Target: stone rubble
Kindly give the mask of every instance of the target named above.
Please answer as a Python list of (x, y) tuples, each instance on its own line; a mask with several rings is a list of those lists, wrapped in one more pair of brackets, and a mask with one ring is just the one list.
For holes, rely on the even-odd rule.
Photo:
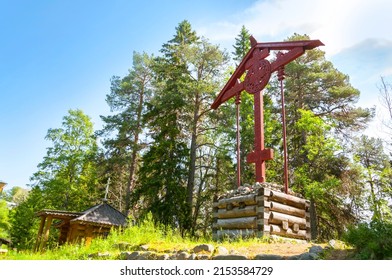
[[(256, 182), (256, 183), (252, 185), (248, 184), (245, 184), (236, 189), (228, 191), (222, 194), (217, 197), (218, 200), (226, 198), (230, 198), (234, 197), (239, 196), (255, 193), (261, 188), (268, 188), (275, 191), (284, 192), (284, 186), (274, 183), (265, 182), (263, 183)], [(294, 195), (300, 197), (299, 195), (294, 193), (293, 191), (289, 189), (287, 194)]]
[[(222, 246), (216, 248), (210, 244), (201, 244), (196, 246), (191, 250), (184, 250), (174, 251), (170, 253), (160, 253), (153, 251), (145, 251), (141, 250), (135, 251), (123, 251), (117, 256), (111, 256), (108, 252), (90, 254), (88, 259), (109, 259), (132, 260), (316, 260), (320, 258), (326, 248), (327, 249), (332, 247), (328, 245), (325, 249), (317, 245), (312, 246), (309, 251), (298, 255), (288, 256), (283, 256), (271, 254), (259, 254), (251, 258), (233, 251), (229, 252), (229, 250)], [(139, 246), (139, 248), (147, 248), (144, 246)]]

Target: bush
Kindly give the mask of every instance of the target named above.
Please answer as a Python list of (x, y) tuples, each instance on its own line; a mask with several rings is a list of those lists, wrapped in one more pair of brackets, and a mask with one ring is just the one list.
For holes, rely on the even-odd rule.
[(371, 221), (373, 222), (360, 224), (355, 227), (350, 228), (347, 232), (344, 237), (345, 241), (355, 247), (357, 254), (358, 259), (367, 259), (378, 260), (392, 258), (392, 223), (388, 223), (379, 221)]

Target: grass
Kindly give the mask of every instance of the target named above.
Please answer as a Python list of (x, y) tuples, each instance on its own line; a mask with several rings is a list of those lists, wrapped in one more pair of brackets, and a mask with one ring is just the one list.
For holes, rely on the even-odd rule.
[(18, 252), (11, 250), (5, 255), (0, 255), (0, 259), (11, 260), (85, 260), (90, 259), (90, 254), (105, 253), (110, 253), (104, 259), (117, 259), (122, 251), (135, 251), (140, 250), (140, 246), (144, 245), (148, 246), (148, 250), (160, 253), (168, 253), (181, 250), (190, 251), (197, 245), (206, 243), (211, 244), (216, 248), (220, 246), (225, 247), (229, 252), (233, 253), (246, 255), (252, 257), (258, 254), (273, 254), (290, 256), (300, 254), (307, 251), (313, 244), (305, 242), (301, 242), (267, 238), (240, 239), (232, 240), (224, 240), (217, 242), (207, 238), (194, 239), (183, 237), (175, 230), (167, 230), (154, 224), (151, 219), (146, 219), (142, 224), (126, 228), (122, 231), (112, 231), (106, 239), (98, 238), (94, 239), (89, 247), (79, 244), (68, 244), (49, 249), (43, 252), (21, 251)]

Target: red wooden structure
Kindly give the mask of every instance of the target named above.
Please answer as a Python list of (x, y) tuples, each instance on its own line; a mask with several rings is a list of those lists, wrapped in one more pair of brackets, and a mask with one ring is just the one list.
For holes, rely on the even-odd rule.
[[(281, 82), (282, 98), (282, 114), (284, 141), (284, 152), (285, 164), (284, 168), (285, 182), (285, 189), (287, 194), (288, 184), (287, 149), (286, 145), (284, 103), (283, 87), (284, 71), (284, 66), (303, 54), (307, 50), (323, 45), (322, 41), (316, 40), (290, 41), (286, 42), (276, 42), (258, 43), (251, 35), (251, 48), (228, 81), (211, 106), (211, 108), (216, 109), (223, 103), (233, 97), (237, 96), (237, 102), (242, 91), (245, 90), (249, 93), (254, 95), (254, 150), (247, 155), (247, 163), (255, 163), (256, 175), (256, 182), (266, 182), (265, 171), (265, 161), (273, 159), (273, 150), (264, 147), (264, 137), (263, 98), (262, 91), (268, 83), (273, 72), (278, 70), (278, 78)], [(271, 62), (266, 59), (270, 54), (270, 51), (279, 51), (275, 60)], [(246, 72), (245, 80), (241, 82), (240, 77)], [(240, 181), (238, 172), (238, 187)]]

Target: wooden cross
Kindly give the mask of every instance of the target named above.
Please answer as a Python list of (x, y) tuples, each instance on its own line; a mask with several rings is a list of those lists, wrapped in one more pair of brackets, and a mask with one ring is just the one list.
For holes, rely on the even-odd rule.
[[(266, 182), (265, 169), (265, 161), (273, 159), (273, 150), (264, 148), (264, 127), (263, 104), (263, 98), (262, 91), (268, 83), (272, 73), (280, 69), (293, 60), (302, 55), (305, 51), (324, 45), (321, 41), (317, 40), (259, 43), (251, 36), (251, 48), (234, 72), (211, 106), (211, 108), (216, 109), (223, 103), (239, 94), (244, 90), (254, 95), (254, 150), (247, 155), (247, 163), (255, 163), (256, 175), (256, 182)], [(274, 62), (270, 62), (266, 59), (269, 55), (271, 50), (276, 50), (281, 52)], [(240, 78), (246, 71), (245, 82), (241, 82)], [(285, 166), (285, 173), (287, 173), (287, 169)]]

